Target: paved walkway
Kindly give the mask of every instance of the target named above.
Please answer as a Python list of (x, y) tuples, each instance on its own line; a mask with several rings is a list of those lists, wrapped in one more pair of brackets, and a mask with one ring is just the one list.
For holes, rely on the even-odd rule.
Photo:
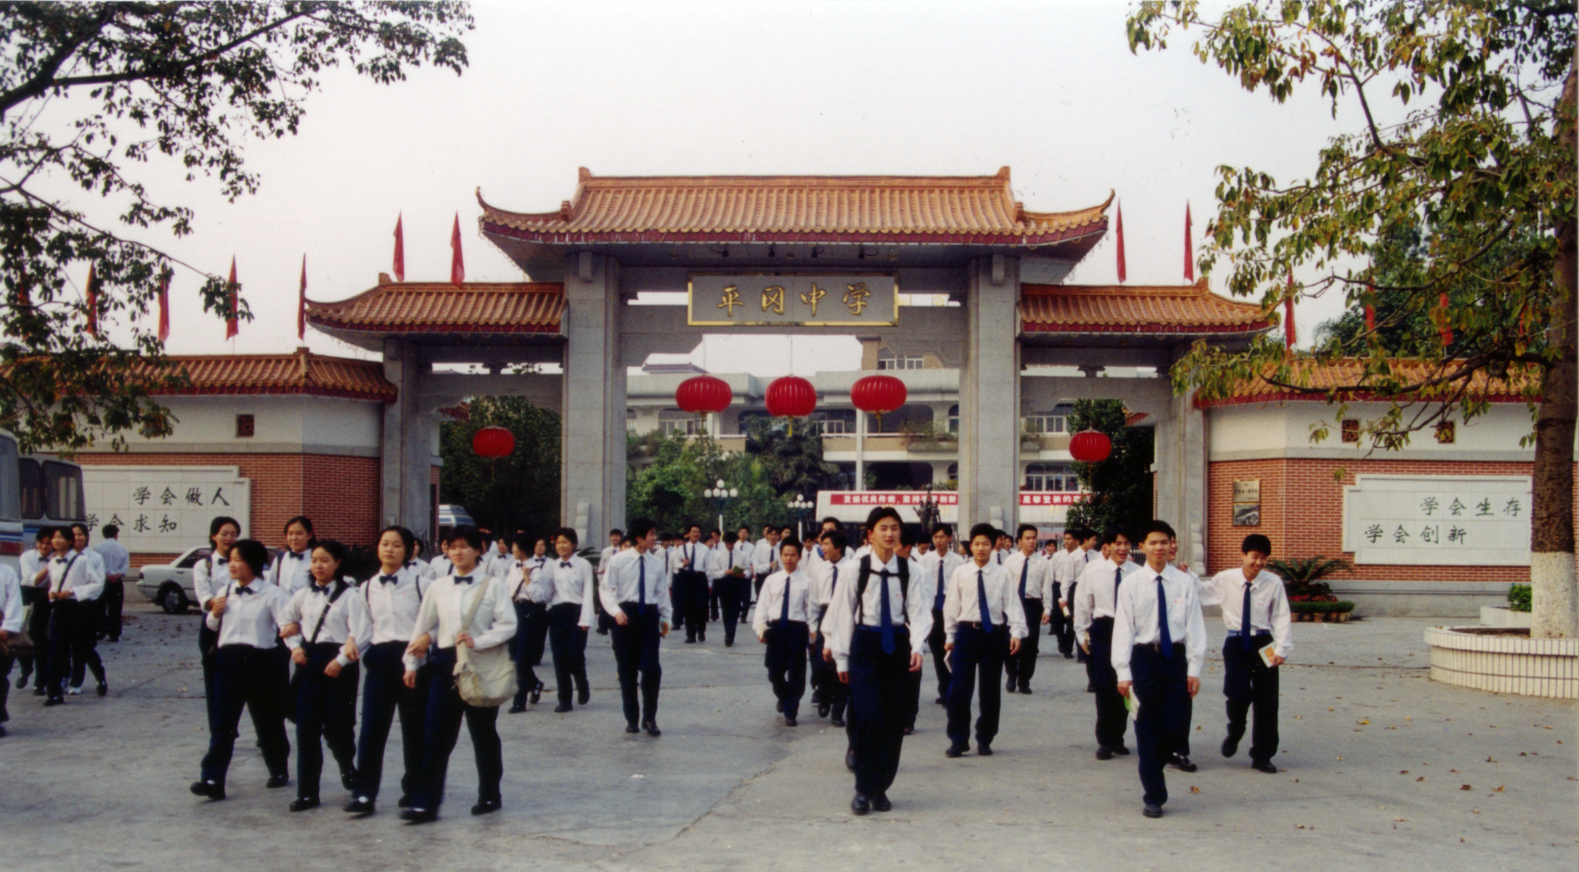
[[(500, 719), (506, 767), (503, 813), (471, 819), (475, 771), (464, 730), (452, 764), (445, 819), (421, 828), (400, 823), (390, 794), (372, 819), (347, 819), (338, 790), (326, 793), (325, 807), (299, 815), (285, 811), (293, 790), (264, 791), (264, 769), (244, 725), (226, 802), (206, 804), (186, 792), (207, 743), (195, 640), (198, 617), (168, 617), (138, 603), (122, 644), (101, 646), (112, 680), (109, 698), (79, 697), (47, 711), (27, 692), (12, 691), (11, 736), (0, 741), (0, 828), (8, 867), (211, 869), (222, 859), (236, 868), (425, 870), (502, 868), (713, 869), (766, 866), (819, 870), (1029, 868), (1126, 870), (1291, 868), (1309, 870), (1575, 869), (1576, 859), (1575, 711), (1571, 703), (1493, 695), (1429, 682), (1420, 619), (1375, 619), (1344, 625), (1296, 624), (1294, 657), (1283, 678), (1281, 774), (1267, 776), (1217, 754), (1223, 727), (1220, 660), (1211, 655), (1195, 710), (1195, 774), (1168, 771), (1171, 799), (1163, 820), (1143, 819), (1134, 759), (1093, 760), (1092, 707), (1081, 668), (1044, 650), (1033, 696), (1005, 696), (1003, 727), (992, 758), (944, 758), (943, 710), (925, 695), (918, 733), (906, 741), (891, 814), (854, 818), (847, 809), (853, 783), (842, 764), (844, 733), (805, 713), (797, 729), (779, 724), (755, 640), (724, 649), (718, 633), (699, 646), (666, 641), (660, 739), (625, 735), (606, 637), (594, 636), (588, 652), (595, 696), (587, 708), (556, 716), (548, 705)], [(398, 727), (388, 754), (389, 778), (399, 777)]]

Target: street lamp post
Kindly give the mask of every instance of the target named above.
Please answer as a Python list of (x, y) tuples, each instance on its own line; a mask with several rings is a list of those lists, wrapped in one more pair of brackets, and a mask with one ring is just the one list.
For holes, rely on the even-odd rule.
[(804, 542), (804, 524), (815, 506), (813, 502), (807, 500), (801, 495), (797, 495), (793, 500), (789, 501), (788, 507), (795, 515), (797, 519), (797, 531)]
[(728, 501), (739, 497), (739, 492), (737, 488), (729, 488), (723, 479), (718, 479), (714, 487), (705, 489), (703, 496), (712, 501), (718, 517), (718, 527), (721, 536), (724, 530), (723, 511)]

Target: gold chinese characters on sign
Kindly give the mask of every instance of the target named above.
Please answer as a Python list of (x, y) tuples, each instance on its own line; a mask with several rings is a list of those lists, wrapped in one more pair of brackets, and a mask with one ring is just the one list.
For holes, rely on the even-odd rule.
[(690, 276), (688, 318), (690, 325), (779, 326), (880, 326), (897, 324), (899, 293), (895, 274), (820, 274), (812, 275), (699, 273)]

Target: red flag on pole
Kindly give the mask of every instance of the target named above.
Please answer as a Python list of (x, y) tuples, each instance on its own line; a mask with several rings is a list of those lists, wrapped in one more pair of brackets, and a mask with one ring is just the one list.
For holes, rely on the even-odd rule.
[(236, 264), (234, 255), (233, 257), (227, 285), (230, 309), (226, 324), (226, 339), (234, 338), (239, 333), (238, 308), (239, 290), (237, 284)]
[(404, 259), (403, 236), (403, 213), (397, 216), (397, 223), (394, 233), (393, 274), (396, 282), (404, 282)]
[(305, 336), (305, 293), (307, 286), (307, 277), (305, 265), (305, 253), (302, 262), (299, 296), (298, 325), (298, 333), (299, 339), (304, 340)]
[(1446, 326), (1446, 321), (1449, 303), (1448, 296), (1445, 292), (1442, 292), (1439, 299), (1439, 304), (1442, 310), (1444, 321), (1444, 326), (1441, 331), (1441, 338), (1444, 348), (1451, 345), (1453, 341), (1453, 332), (1450, 326)]
[(1294, 315), (1293, 281), (1291, 270), (1288, 277), (1289, 296), (1285, 300), (1285, 314), (1284, 319), (1286, 348), (1292, 352), (1296, 342), (1296, 327)]
[(461, 233), (459, 226), (458, 211), (455, 216), (451, 239), (452, 253), (451, 278), (452, 283), (458, 287), (463, 285), (465, 274), (463, 261)]
[[(1364, 307), (1365, 320), (1367, 331), (1375, 333), (1376, 328), (1375, 311), (1374, 307), (1371, 303), (1367, 302)], [(1367, 286), (1369, 294), (1374, 299), (1375, 291), (1374, 284), (1368, 282)]]
[(161, 274), (159, 287), (157, 292), (158, 306), (158, 339), (162, 344), (168, 340), (170, 328), (168, 305), (168, 294), (170, 279), (170, 271), (167, 267)]
[(98, 338), (98, 267), (94, 264), (88, 264), (88, 285), (87, 294), (88, 316), (88, 335)]
[(1184, 240), (1184, 275), (1186, 282), (1193, 283), (1195, 279), (1191, 238), (1192, 222), (1189, 204), (1187, 200), (1185, 223)]
[(1127, 277), (1126, 272), (1125, 246), (1121, 202), (1117, 209), (1116, 226), (1117, 248), (1117, 278), (1120, 283), (1125, 282)]

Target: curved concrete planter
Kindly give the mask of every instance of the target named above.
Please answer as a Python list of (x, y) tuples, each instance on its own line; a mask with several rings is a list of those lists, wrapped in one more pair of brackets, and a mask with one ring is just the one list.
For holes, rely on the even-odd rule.
[(1579, 639), (1534, 639), (1512, 633), (1477, 633), (1478, 628), (1431, 628), (1424, 631), (1424, 640), (1430, 647), (1430, 676), (1432, 680), (1486, 691), (1552, 698), (1579, 699)]

